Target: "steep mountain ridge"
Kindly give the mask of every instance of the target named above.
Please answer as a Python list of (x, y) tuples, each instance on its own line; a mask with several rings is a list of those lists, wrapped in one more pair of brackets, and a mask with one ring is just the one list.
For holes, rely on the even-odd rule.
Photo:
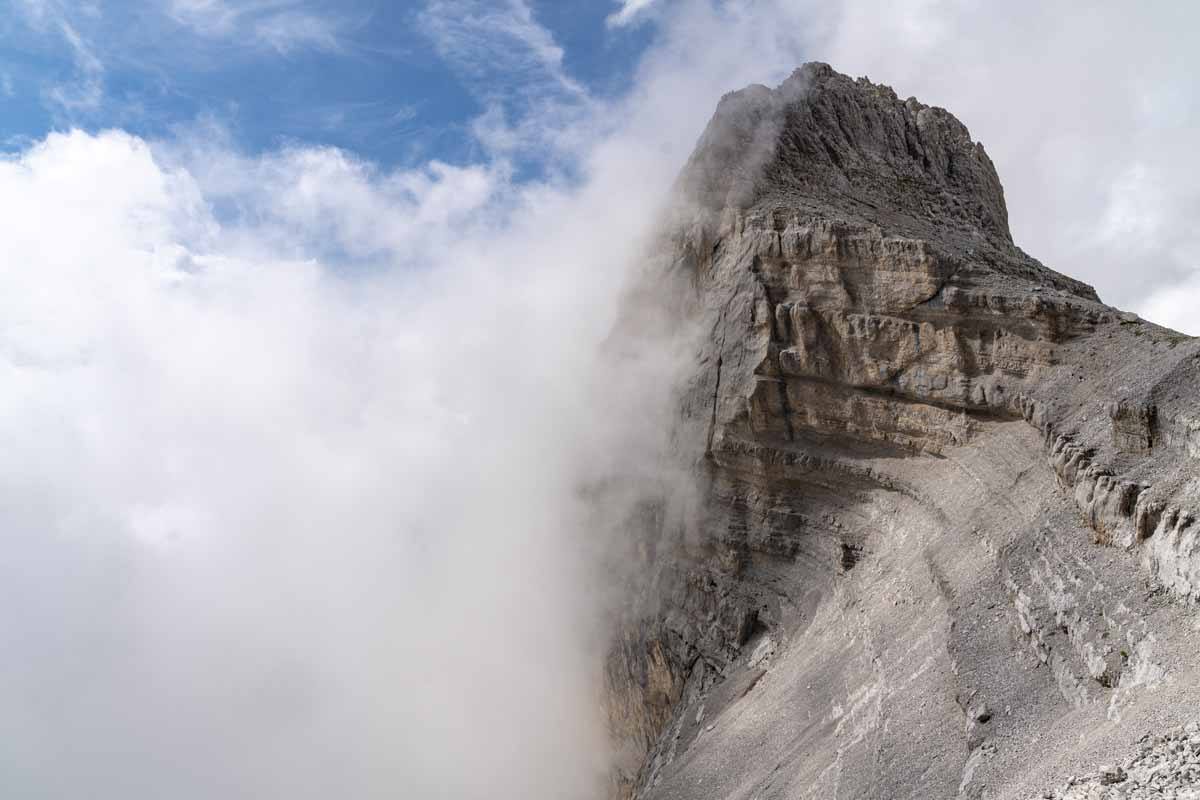
[(1001, 183), (981, 144), (949, 113), (811, 63), (773, 90), (758, 85), (724, 97), (677, 184), (679, 198), (648, 277), (677, 330), (700, 331), (679, 397), (673, 450), (694, 480), (648, 500), (639, 519), (644, 561), (608, 660), (606, 700), (618, 755), (614, 794), (642, 798), (1023, 798), (1116, 756), (1151, 729), (1189, 723), (1200, 699), (1196, 603), (1200, 593), (1200, 342), (1103, 305), (1090, 287), (1046, 268), (1012, 244)]

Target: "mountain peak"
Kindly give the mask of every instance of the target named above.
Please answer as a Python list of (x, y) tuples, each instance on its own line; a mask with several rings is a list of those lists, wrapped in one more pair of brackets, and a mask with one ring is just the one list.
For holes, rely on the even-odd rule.
[(966, 126), (946, 110), (920, 103), (914, 97), (902, 101), (890, 87), (840, 74), (827, 64), (814, 62), (803, 65), (774, 90), (758, 84), (723, 96), (679, 181), (685, 197), (710, 210), (781, 206), (821, 216), (871, 222), (896, 233), (932, 238), (952, 232), (1012, 244), (1003, 190), (994, 166), (981, 144), (974, 142)]

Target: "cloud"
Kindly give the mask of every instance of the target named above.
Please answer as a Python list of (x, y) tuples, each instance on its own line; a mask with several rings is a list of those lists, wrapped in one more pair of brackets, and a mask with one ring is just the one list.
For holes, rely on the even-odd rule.
[[(6, 791), (19, 796), (225, 797), (430, 796), (466, 797), (577, 794), (602, 772), (603, 741), (591, 709), (586, 615), (575, 612), (567, 586), (580, 568), (568, 530), (578, 523), (567, 476), (571, 456), (550, 439), (565, 437), (583, 400), (571, 383), (531, 385), (584, 366), (599, 327), (579, 286), (549, 273), (558, 244), (534, 253), (517, 232), (491, 231), (462, 217), (503, 188), (485, 171), (433, 165), (414, 173), (378, 173), (334, 150), (290, 151), (257, 160), (231, 153), (199, 165), (185, 148), (161, 155), (135, 136), (75, 133), (50, 137), (0, 169), (0, 207), (20, 232), (9, 238), (2, 273), (0, 352), (3, 522), (6, 648), (23, 654), (0, 668), (7, 715), (0, 745)], [(360, 255), (395, 253), (395, 271), (349, 274)], [(549, 322), (561, 323), (560, 340), (545, 338)], [(545, 732), (514, 740), (512, 726)], [(558, 319), (558, 307), (583, 314), (580, 320)]]
[(449, 67), (457, 73), (488, 110), (472, 126), (477, 138), (492, 154), (510, 156), (521, 152), (538, 151), (549, 158), (566, 144), (558, 138), (588, 113), (592, 101), (586, 88), (570, 75), (564, 65), (564, 52), (550, 31), (537, 21), (527, 0), (506, 0), (496, 3), (479, 0), (429, 0), (418, 17), (420, 28)]
[(287, 117), (289, 123), (301, 129), (309, 129), (319, 136), (337, 135), (354, 142), (377, 142), (396, 139), (409, 135), (420, 127), (421, 105), (379, 101), (315, 103), (291, 110)]
[(1200, 268), (1191, 274), (1181, 279), (1178, 283), (1155, 288), (1136, 308), (1141, 316), (1157, 323), (1194, 336), (1200, 336)]
[(73, 55), (77, 76), (75, 82), (53, 86), (47, 90), (48, 97), (57, 105), (69, 112), (90, 111), (98, 108), (104, 96), (104, 87), (103, 82), (105, 71), (104, 65), (89, 45), (66, 19), (60, 19), (57, 26), (63, 38), (67, 43)]
[[(0, 563), (0, 638), (23, 657), (0, 663), (2, 784), (10, 795), (114, 798), (305, 797), (598, 798), (606, 791), (606, 743), (597, 697), (610, 580), (602, 569), (621, 505), (598, 517), (581, 489), (615, 473), (642, 485), (659, 478), (654, 448), (674, 361), (649, 343), (615, 375), (598, 361), (629, 267), (638, 263), (651, 222), (724, 81), (760, 74), (740, 56), (707, 64), (682, 32), (645, 64), (636, 93), (581, 114), (542, 118), (578, 179), (515, 184), (505, 158), (386, 171), (339, 149), (293, 147), (254, 156), (240, 152), (219, 128), (200, 126), (170, 141), (149, 142), (121, 132), (54, 134), (0, 164), (0, 208), (12, 230), (0, 267), (0, 525), (7, 555)], [(513, 104), (518, 124), (536, 124), (538, 105)], [(769, 72), (793, 58), (776, 50)]]
[[(18, 658), (0, 662), (0, 758), (6, 794), (110, 798), (307, 797), (598, 798), (606, 791), (607, 748), (597, 697), (612, 581), (605, 569), (626, 498), (598, 514), (582, 490), (617, 474), (640, 486), (661, 479), (655, 452), (674, 360), (649, 342), (614, 374), (599, 359), (624, 283), (674, 177), (725, 82), (784, 72), (795, 54), (763, 42), (757, 66), (738, 53), (700, 54), (691, 36), (727, 29), (753, 34), (750, 22), (707, 13), (683, 21), (645, 62), (631, 96), (539, 117), (539, 103), (508, 102), (515, 125), (543, 125), (576, 179), (515, 183), (505, 157), (388, 171), (338, 149), (294, 147), (248, 156), (211, 125), (155, 143), (121, 132), (54, 134), (0, 164), (0, 208), (11, 229), (0, 268), (0, 525), (7, 556), (0, 561), (0, 639)], [(539, 70), (556, 63), (543, 46)]]
[(499, 91), (504, 84), (503, 77), (518, 78), (523, 85), (550, 86), (572, 94), (582, 94), (586, 91), (565, 72), (563, 65), (564, 52), (548, 29), (537, 22), (527, 0), (504, 0), (494, 3), (477, 0), (432, 0), (425, 5), (420, 17), (421, 25), (442, 57), (477, 83), (481, 91)]
[(662, 103), (636, 100), (615, 110), (627, 124), (598, 136), (593, 125), (571, 136), (583, 182), (514, 184), (503, 160), (389, 171), (332, 148), (289, 148), (254, 157), (240, 152), (219, 129), (201, 127), (170, 141), (150, 142), (121, 132), (54, 134), (0, 165), (0, 209), (12, 226), (0, 272), (0, 524), (7, 555), (0, 563), (0, 638), (21, 657), (0, 663), (2, 785), (10, 795), (114, 798), (306, 797), (594, 798), (605, 792), (606, 744), (597, 698), (607, 584), (596, 566), (610, 540), (581, 489), (603, 476), (646, 472), (653, 430), (664, 428), (655, 399), (670, 373), (648, 346), (637, 367), (601, 380), (596, 365), (626, 275), (677, 165), (678, 133), (663, 142)]
[(620, 8), (607, 17), (606, 24), (610, 27), (624, 27), (632, 23), (640, 17), (642, 12), (654, 4), (657, 0), (615, 0), (620, 4)]
[[(54, 0), (13, 0), (18, 18), (39, 34), (59, 37), (70, 51), (74, 72), (72, 79), (43, 87), (43, 95), (54, 111), (70, 116), (94, 111), (99, 108), (104, 96), (105, 65), (93, 47), (76, 27), (76, 18), (93, 18), (99, 15), (98, 10), (87, 4), (64, 7)], [(12, 96), (12, 78), (5, 74), (3, 78), (2, 93)]]
[(315, 15), (302, 13), (278, 13), (255, 22), (253, 38), (282, 55), (301, 49), (318, 49), (332, 51), (339, 49), (339, 40), (336, 26), (331, 24), (329, 20)]
[(340, 262), (385, 258), (419, 265), (435, 258), (439, 249), (450, 246), (449, 237), (484, 212), (507, 191), (507, 173), (503, 168), (480, 165), (461, 167), (434, 161), (412, 170), (384, 172), (340, 149), (293, 147), (250, 158), (229, 150), (225, 138), (210, 139), (211, 130), (158, 147), (160, 157), (183, 165), (204, 185), (206, 197), (215, 207), (233, 209), (227, 226), (250, 215), (255, 229), (245, 238), (276, 253), (285, 252), (301, 259), (313, 254), (336, 255)]
[(12, 4), (16, 11), (32, 24), (41, 26), (46, 24), (48, 19), (59, 13), (58, 3), (53, 0), (14, 0)]
[(171, 0), (166, 13), (176, 22), (205, 37), (218, 38), (267, 49), (284, 56), (303, 50), (339, 51), (343, 49), (343, 30), (348, 23), (344, 18), (313, 8), (315, 4), (300, 0)]

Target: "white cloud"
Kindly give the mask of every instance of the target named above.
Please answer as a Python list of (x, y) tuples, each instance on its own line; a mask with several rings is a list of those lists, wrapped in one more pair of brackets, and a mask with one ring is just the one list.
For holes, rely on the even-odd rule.
[(56, 85), (47, 90), (48, 97), (57, 105), (69, 112), (90, 111), (98, 108), (104, 96), (103, 82), (105, 71), (104, 64), (66, 18), (61, 18), (56, 26), (72, 52), (77, 74), (76, 79), (72, 83)]
[[(490, 229), (462, 219), (503, 188), (486, 170), (433, 165), (414, 173), (383, 174), (330, 150), (286, 151), (261, 160), (182, 148), (159, 156), (139, 138), (78, 133), (53, 136), (15, 161), (0, 163), (0, 207), (12, 226), (0, 272), (0, 426), (6, 597), (0, 624), (23, 656), (0, 667), (7, 714), (0, 746), (10, 793), (124, 797), (228, 797), (426, 796), (479, 797), (498, 785), (517, 798), (583, 790), (602, 768), (603, 743), (591, 720), (586, 623), (564, 600), (577, 563), (567, 531), (576, 521), (567, 484), (570, 452), (552, 445), (583, 400), (572, 381), (530, 390), (543, 373), (581, 370), (604, 320), (574, 266), (561, 272), (552, 251), (532, 252), (523, 230)], [(343, 274), (359, 254), (394, 254), (395, 271)], [(525, 745), (497, 744), (496, 733), (514, 725), (545, 731)], [(547, 322), (561, 323), (559, 340), (545, 338)]]
[(12, 229), (0, 267), (0, 527), (6, 539), (0, 626), (23, 653), (0, 664), (6, 712), (0, 737), (6, 789), (109, 798), (173, 797), (318, 797), (593, 798), (604, 792), (605, 744), (596, 699), (603, 604), (592, 553), (611, 541), (582, 504), (579, 487), (599, 474), (638, 474), (658, 423), (655, 400), (670, 373), (648, 347), (645, 368), (597, 380), (594, 354), (609, 330), (627, 265), (636, 262), (644, 232), (711, 105), (719, 82), (695, 61), (694, 47), (660, 52), (633, 97), (586, 117), (549, 117), (582, 182), (513, 186), (503, 161), (388, 172), (334, 149), (292, 148), (254, 158), (238, 153), (218, 130), (200, 128), (182, 140), (150, 144), (120, 133), (55, 135), (0, 166), (0, 207)]
[(59, 5), (53, 0), (14, 0), (13, 5), (19, 13), (23, 16), (32, 24), (41, 26), (46, 24), (47, 20), (59, 13)]
[(640, 17), (642, 13), (658, 0), (615, 0), (620, 4), (620, 8), (607, 17), (606, 22), (609, 27), (623, 27), (630, 24)]
[(316, 15), (292, 12), (275, 14), (255, 22), (253, 27), (255, 39), (284, 56), (295, 50), (310, 48), (330, 51), (338, 49), (340, 45), (336, 27), (327, 19)]
[[(44, 86), (43, 93), (53, 111), (71, 116), (96, 110), (104, 98), (105, 65), (93, 47), (77, 29), (74, 17), (93, 18), (99, 15), (99, 11), (88, 4), (64, 7), (54, 0), (14, 0), (13, 5), (17, 12), (17, 17), (40, 34), (58, 37), (65, 43), (70, 53), (75, 73), (71, 80)], [(10, 97), (13, 89), (10, 75), (5, 74), (0, 89)]]
[(239, 16), (244, 12), (245, 7), (225, 0), (168, 0), (167, 13), (181, 23), (189, 25), (205, 33), (227, 33), (233, 29)]
[(1136, 306), (1135, 310), (1144, 318), (1193, 336), (1200, 336), (1200, 268), (1190, 275), (1173, 284), (1154, 288), (1146, 299)]
[(429, 0), (421, 15), (421, 24), (444, 59), (481, 84), (494, 84), (494, 90), (500, 91), (506, 79), (518, 78), (525, 86), (547, 84), (569, 93), (582, 94), (586, 91), (565, 72), (563, 65), (564, 52), (550, 32), (534, 18), (532, 9), (526, 0), (502, 0), (498, 3), (479, 0)]
[(182, 140), (151, 143), (120, 133), (55, 135), (0, 165), (0, 208), (11, 230), (0, 265), (0, 518), (7, 556), (0, 560), (0, 632), (23, 657), (0, 662), (0, 754), (9, 793), (108, 798), (308, 797), (595, 798), (604, 793), (605, 743), (596, 697), (605, 595), (594, 552), (613, 542), (578, 490), (599, 475), (622, 474), (642, 484), (672, 363), (649, 346), (624, 373), (600, 377), (595, 366), (628, 266), (638, 261), (646, 229), (724, 83), (783, 71), (794, 55), (764, 45), (758, 66), (737, 54), (698, 54), (690, 34), (726, 28), (725, 18), (704, 16), (677, 30), (649, 60), (630, 99), (542, 118), (530, 103), (520, 125), (543, 123), (578, 177), (569, 184), (512, 185), (504, 160), (390, 172), (328, 148), (293, 148), (250, 158), (218, 131), (200, 128)]
[(385, 171), (332, 148), (292, 148), (254, 158), (237, 152), (217, 129), (198, 129), (182, 140), (150, 143), (120, 132), (55, 134), (0, 166), (0, 209), (11, 227), (0, 269), (0, 515), (7, 556), (0, 561), (0, 633), (23, 657), (0, 662), (0, 754), (9, 793), (108, 798), (308, 797), (593, 798), (605, 791), (605, 741), (596, 698), (603, 607), (593, 554), (607, 542), (579, 491), (602, 470), (633, 474), (644, 454), (635, 444), (613, 448), (611, 436), (643, 444), (657, 421), (652, 400), (667, 370), (596, 380), (595, 359), (613, 319), (619, 288), (675, 167), (656, 131), (660, 103), (623, 106), (629, 125), (620, 135), (575, 138), (583, 186), (512, 185), (503, 162)]
[(436, 257), (436, 250), (450, 245), (448, 238), (467, 226), (505, 191), (507, 177), (502, 169), (480, 166), (458, 167), (434, 161), (414, 170), (385, 173), (343, 151), (331, 148), (291, 148), (250, 159), (204, 139), (191, 139), (159, 150), (164, 158), (189, 165), (190, 172), (203, 182), (208, 200), (219, 207), (234, 206), (253, 217), (253, 241), (267, 244), (275, 252), (287, 252), (299, 257), (315, 253), (336, 253), (347, 259), (385, 258), (420, 264)]
[(170, 0), (167, 12), (171, 18), (202, 36), (224, 39), (266, 48), (282, 55), (305, 49), (337, 51), (343, 48), (342, 34), (347, 20), (314, 7), (320, 5), (302, 0)]
[(527, 0), (504, 0), (495, 3), (484, 0), (428, 0), (419, 18), (421, 28), (446, 63), (463, 78), (466, 84), (489, 109), (473, 126), (478, 139), (496, 155), (510, 155), (517, 150), (538, 151), (543, 158), (551, 159), (566, 144), (558, 137), (590, 112), (591, 99), (586, 89), (564, 67), (564, 52), (550, 31), (537, 21)]

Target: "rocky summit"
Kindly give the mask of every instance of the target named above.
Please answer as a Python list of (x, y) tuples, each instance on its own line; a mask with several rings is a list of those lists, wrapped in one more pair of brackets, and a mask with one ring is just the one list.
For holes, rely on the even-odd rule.
[[(667, 321), (657, 329), (687, 339), (668, 450), (685, 477), (648, 496), (636, 516), (639, 560), (607, 659), (605, 698), (615, 752), (612, 796), (644, 800), (1121, 797), (1194, 797), (1197, 783), (1195, 723), (1200, 705), (1200, 341), (1107, 306), (1089, 286), (1047, 268), (1013, 244), (1001, 182), (984, 148), (951, 113), (809, 63), (775, 89), (755, 85), (723, 98), (682, 175), (644, 279)], [(647, 328), (624, 322), (613, 336), (633, 340)]]

